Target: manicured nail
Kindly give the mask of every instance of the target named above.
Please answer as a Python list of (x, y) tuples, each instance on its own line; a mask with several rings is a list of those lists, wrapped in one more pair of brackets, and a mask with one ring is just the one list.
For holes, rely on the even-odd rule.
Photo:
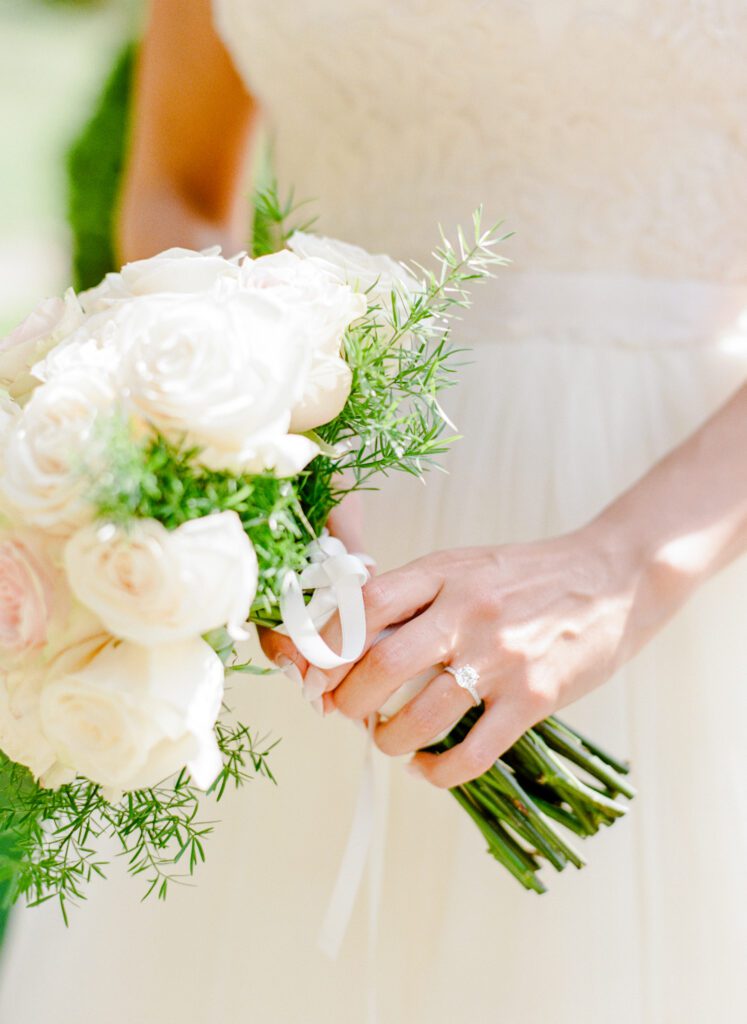
[(322, 698), (323, 706), (323, 712), (325, 716), (329, 716), (333, 714), (338, 713), (338, 709), (337, 709), (330, 693), (325, 693)]
[(276, 665), (290, 681), (297, 685), (302, 687), (304, 682), (303, 678), (297, 666), (291, 659), (284, 655), (279, 655), (275, 661)]
[(309, 666), (303, 681), (304, 695), (307, 700), (311, 701), (320, 699), (325, 691), (327, 687), (328, 680), (324, 672), (313, 666)]
[(308, 701), (309, 705), (314, 711), (318, 715), (323, 717), (325, 713), (324, 710), (323, 704), (321, 699), (314, 699)]
[(413, 777), (421, 779), (423, 778), (422, 772), (418, 765), (415, 761), (410, 761), (403, 766), (405, 771), (406, 772)]

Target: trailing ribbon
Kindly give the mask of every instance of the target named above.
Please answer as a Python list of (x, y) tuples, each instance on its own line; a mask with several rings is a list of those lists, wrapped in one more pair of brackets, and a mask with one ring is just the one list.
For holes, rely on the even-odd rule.
[[(349, 554), (339, 539), (325, 534), (311, 544), (308, 552), (312, 562), (301, 573), (287, 572), (284, 578), (280, 598), (280, 610), (285, 630), (307, 662), (324, 670), (334, 669), (357, 660), (363, 652), (366, 636), (366, 624), (362, 588), (370, 575), (365, 563), (367, 556)], [(342, 637), (341, 653), (337, 654), (321, 637), (318, 629), (336, 609), (339, 613)], [(314, 593), (308, 604), (304, 600), (303, 591), (313, 589)]]
[(331, 959), (336, 959), (346, 933), (367, 864), (369, 888), (368, 899), (367, 1015), (369, 1024), (377, 1024), (378, 1016), (376, 1001), (376, 957), (381, 899), (383, 886), (384, 853), (389, 796), (389, 760), (375, 749), (372, 736), (374, 724), (373, 718), (369, 726), (364, 767), (350, 831), (331, 897), (317, 941), (318, 948)]
[[(300, 573), (287, 572), (281, 589), (280, 606), (283, 628), (308, 663), (324, 670), (334, 669), (357, 660), (363, 652), (366, 639), (366, 623), (362, 589), (370, 575), (366, 565), (373, 562), (367, 555), (351, 555), (340, 540), (325, 533), (309, 547), (310, 564)], [(388, 787), (388, 766), (377, 758), (372, 739), (373, 718), (369, 730), (364, 768), (348, 840), (318, 940), (319, 947), (332, 959), (337, 958), (373, 846), (373, 858), (370, 867), (369, 938), (371, 970), (376, 942), (383, 864), (383, 843)], [(319, 631), (336, 610), (339, 614), (342, 638), (341, 651), (337, 655), (322, 638)], [(372, 980), (369, 984), (369, 1021), (376, 1021), (375, 987)], [(306, 603), (303, 592), (313, 590), (312, 598)]]

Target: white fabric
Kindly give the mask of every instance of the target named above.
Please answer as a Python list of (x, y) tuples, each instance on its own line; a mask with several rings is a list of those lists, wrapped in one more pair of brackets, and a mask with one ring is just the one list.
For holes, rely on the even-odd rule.
[[(369, 503), (368, 547), (383, 569), (437, 547), (530, 539), (579, 526), (706, 418), (747, 376), (742, 302), (747, 308), (747, 4), (737, 0), (430, 0), (217, 0), (221, 28), (264, 109), (282, 182), (320, 201), (320, 230), (396, 256), (427, 258), (440, 219), (447, 229), (480, 202), (518, 233), (504, 247), (516, 265), (479, 290), (458, 336), (476, 351), (447, 407), (465, 438), (446, 460), (451, 475), (431, 474), (427, 485), (392, 477)], [(393, 769), (378, 948), (378, 996), (383, 1024), (578, 1024), (700, 1024), (733, 1020), (742, 1001), (745, 936), (745, 797), (744, 730), (747, 708), (747, 565), (742, 561), (714, 579), (642, 654), (609, 684), (567, 712), (573, 722), (634, 763), (639, 794), (627, 818), (586, 845), (587, 869), (546, 876), (552, 891), (539, 899), (524, 892), (485, 855), (480, 835), (451, 798)], [(366, 903), (360, 900), (338, 962), (331, 965), (314, 945), (351, 820), (364, 735), (339, 718), (317, 719), (288, 682), (273, 679), (237, 684), (229, 700), (247, 720), (284, 737), (273, 756), (279, 786), (257, 783), (229, 799), (196, 888), (175, 892), (166, 905), (140, 905), (138, 883), (100, 885), (66, 933), (51, 907), (17, 918), (0, 990), (0, 1024), (130, 1024), (196, 1024), (229, 1018), (300, 1024), (355, 1024), (366, 1019), (368, 957)]]

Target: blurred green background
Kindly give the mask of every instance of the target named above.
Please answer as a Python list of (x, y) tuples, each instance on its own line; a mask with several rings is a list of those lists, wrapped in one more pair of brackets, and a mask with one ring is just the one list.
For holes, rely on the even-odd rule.
[[(122, 145), (121, 119), (127, 72), (122, 50), (137, 32), (141, 8), (140, 0), (0, 0), (0, 189), (0, 337), (44, 296), (59, 293), (81, 273), (93, 281), (106, 258), (112, 189)], [(78, 240), (74, 248), (68, 214), (72, 205)], [(67, 185), (68, 168), (74, 172), (72, 196)], [(102, 89), (107, 97), (102, 111)]]

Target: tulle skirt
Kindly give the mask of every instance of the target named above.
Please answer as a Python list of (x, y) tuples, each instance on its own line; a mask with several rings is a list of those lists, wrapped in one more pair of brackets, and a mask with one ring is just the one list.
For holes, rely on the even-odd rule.
[[(743, 559), (711, 581), (641, 654), (607, 685), (566, 711), (568, 719), (633, 764), (639, 795), (624, 820), (584, 844), (588, 867), (545, 876), (551, 891), (541, 897), (525, 892), (485, 853), (482, 838), (453, 799), (391, 766), (389, 811), (385, 836), (378, 930), (373, 938), (365, 896), (359, 899), (340, 957), (330, 963), (315, 944), (350, 823), (366, 737), (338, 715), (322, 721), (283, 677), (235, 682), (229, 699), (243, 719), (283, 737), (271, 758), (278, 785), (259, 780), (228, 798), (194, 887), (176, 888), (165, 903), (138, 903), (144, 885), (115, 869), (108, 883), (96, 884), (66, 931), (54, 906), (14, 914), (0, 988), (0, 1024), (198, 1024), (223, 1019), (316, 1024), (364, 1022), (373, 988), (382, 1024), (515, 1024), (567, 1024), (597, 1020), (610, 1024), (695, 1024), (731, 1020), (742, 998), (746, 925), (747, 565)], [(409, 478), (390, 478), (369, 501), (369, 549), (386, 568), (438, 547), (528, 540), (579, 527), (705, 419), (747, 378), (747, 290), (693, 283), (564, 275), (509, 275), (483, 293), (460, 331), (475, 351), (447, 405), (464, 438), (446, 459), (448, 474), (431, 474), (425, 486)]]

